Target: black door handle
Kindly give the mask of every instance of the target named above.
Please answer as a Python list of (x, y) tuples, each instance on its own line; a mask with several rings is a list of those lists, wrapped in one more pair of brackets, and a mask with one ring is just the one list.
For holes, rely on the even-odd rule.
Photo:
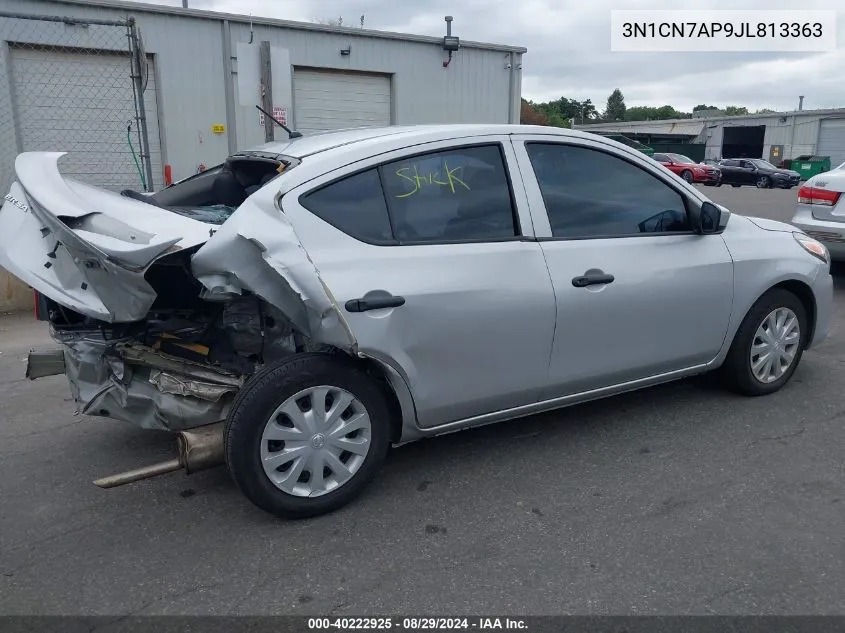
[(364, 297), (347, 301), (345, 305), (346, 312), (362, 312), (379, 309), (399, 307), (405, 304), (405, 299), (400, 296), (382, 296)]
[(578, 288), (586, 287), (591, 285), (606, 284), (612, 283), (615, 279), (613, 275), (609, 274), (595, 274), (591, 275), (586, 275), (572, 278), (572, 285)]

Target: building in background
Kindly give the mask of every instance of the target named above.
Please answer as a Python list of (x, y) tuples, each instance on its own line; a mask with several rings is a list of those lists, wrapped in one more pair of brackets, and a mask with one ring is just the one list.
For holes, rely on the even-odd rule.
[(832, 166), (845, 162), (845, 108), (824, 110), (812, 110), (733, 116), (708, 116), (699, 118), (576, 125), (576, 129), (606, 133), (618, 133), (646, 144), (661, 152), (671, 151), (686, 154), (693, 159), (739, 157), (763, 158), (777, 164), (784, 160), (807, 155), (830, 156)]
[[(283, 130), (267, 126), (256, 105), (271, 107), (275, 117), (306, 135), (341, 128), (428, 123), (519, 123), (523, 47), (461, 41), (458, 49), (451, 38), (411, 35), (227, 14), (177, 7), (106, 0), (4, 0), (0, 6), (0, 187), (7, 191), (13, 177), (13, 160), (19, 152), (36, 150), (67, 151), (59, 166), (67, 176), (117, 191), (153, 189), (211, 167), (235, 151), (287, 136)], [(0, 274), (0, 310), (26, 295)]]

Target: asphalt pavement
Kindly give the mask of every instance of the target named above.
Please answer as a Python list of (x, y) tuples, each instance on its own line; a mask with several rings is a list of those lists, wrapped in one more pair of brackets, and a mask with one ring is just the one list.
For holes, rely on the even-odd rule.
[[(173, 456), (173, 438), (103, 419), (75, 416), (64, 376), (30, 382), (23, 377), (27, 350), (50, 345), (43, 327), (25, 313), (0, 319), (0, 614), (350, 614), (845, 614), (845, 486), (843, 482), (845, 345), (842, 313), (845, 277), (838, 277), (831, 338), (807, 354), (789, 387), (769, 397), (745, 398), (726, 393), (709, 377), (701, 377), (506, 424), (431, 439), (396, 450), (366, 495), (338, 513), (306, 521), (281, 521), (264, 514), (241, 497), (222, 468), (190, 476), (175, 474), (107, 491), (92, 486), (92, 479)], [(796, 191), (704, 188), (706, 193), (735, 212), (784, 220), (791, 218)]]

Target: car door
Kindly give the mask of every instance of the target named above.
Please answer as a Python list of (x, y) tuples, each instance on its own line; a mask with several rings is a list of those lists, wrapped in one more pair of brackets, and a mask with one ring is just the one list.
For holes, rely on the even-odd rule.
[(741, 184), (755, 184), (757, 177), (757, 169), (750, 161), (742, 160), (739, 163), (739, 170), (741, 174)]
[(740, 185), (744, 183), (744, 177), (743, 172), (739, 169), (739, 160), (725, 160), (720, 163), (720, 168), (723, 174), (723, 183)]
[(721, 235), (697, 235), (689, 228), (688, 205), (702, 203), (633, 152), (623, 152), (604, 143), (579, 139), (565, 142), (538, 135), (515, 139), (515, 148), (523, 175), (535, 229), (547, 261), (556, 294), (557, 324), (551, 357), (549, 399), (691, 370), (712, 361), (722, 349), (730, 319), (733, 290), (733, 261)]
[(665, 168), (674, 173), (679, 173), (676, 165), (674, 164), (671, 156), (667, 154), (655, 154), (654, 158), (664, 166)]
[(535, 241), (525, 193), (518, 181), (512, 187), (509, 169), (516, 163), (508, 136), (492, 136), (481, 139), (432, 143), (378, 156), (340, 169), (299, 187), (282, 197), (283, 210), (292, 220), (300, 240), (338, 304), (346, 307), (343, 314), (357, 342), (358, 352), (391, 365), (403, 376), (413, 394), (419, 425), (429, 427), (536, 402), (546, 386), (556, 309), (551, 281), (540, 244)]

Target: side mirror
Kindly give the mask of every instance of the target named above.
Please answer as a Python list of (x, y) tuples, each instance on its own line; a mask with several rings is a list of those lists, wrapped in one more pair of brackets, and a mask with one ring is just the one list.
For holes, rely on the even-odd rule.
[(697, 233), (703, 235), (720, 233), (725, 229), (730, 213), (711, 202), (705, 201), (699, 209), (693, 204), (690, 215), (693, 230)]

